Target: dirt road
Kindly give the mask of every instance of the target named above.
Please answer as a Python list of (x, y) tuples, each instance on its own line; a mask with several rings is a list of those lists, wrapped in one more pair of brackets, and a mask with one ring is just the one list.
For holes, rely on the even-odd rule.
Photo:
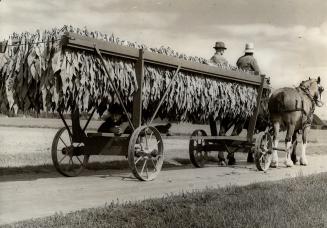
[(244, 185), (256, 182), (265, 181), (270, 181), (327, 171), (326, 163), (327, 159), (327, 155), (309, 156), (310, 165), (306, 167), (296, 166), (292, 168), (286, 168), (281, 164), (280, 168), (270, 170), (266, 173), (256, 171), (254, 165), (249, 165), (240, 160), (239, 165), (232, 167), (219, 167), (213, 165), (200, 169), (193, 168), (192, 166), (186, 166), (178, 168), (162, 170), (158, 178), (151, 182), (141, 182), (134, 179), (129, 170), (123, 171), (110, 171), (112, 170), (93, 172), (89, 171), (82, 176), (74, 178), (67, 178), (63, 177), (58, 174), (26, 175), (4, 176), (0, 178), (0, 224), (4, 224), (26, 219), (47, 216), (59, 212), (65, 213), (76, 210), (104, 205), (105, 203), (141, 200), (153, 197), (161, 197), (171, 193), (176, 194), (182, 191), (191, 191), (195, 189), (203, 189), (209, 187), (213, 187), (231, 185)]

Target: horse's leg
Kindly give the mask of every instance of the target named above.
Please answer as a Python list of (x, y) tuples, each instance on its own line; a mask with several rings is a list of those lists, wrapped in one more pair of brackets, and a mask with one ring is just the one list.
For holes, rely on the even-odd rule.
[[(280, 126), (279, 122), (275, 122), (273, 125), (274, 132), (273, 139), (273, 147), (276, 148), (278, 147), (279, 140), (278, 139), (278, 135), (280, 127)], [(279, 167), (278, 166), (278, 157), (277, 150), (273, 150), (272, 156), (272, 160), (270, 166), (270, 167), (275, 168)]]
[(293, 165), (293, 161), (291, 159), (291, 154), (292, 144), (291, 140), (294, 133), (295, 127), (295, 125), (291, 123), (290, 123), (287, 128), (287, 131), (285, 139), (285, 152), (286, 150), (285, 165), (288, 167), (292, 167)]
[(303, 130), (302, 135), (302, 146), (301, 151), (300, 164), (305, 166), (309, 164), (308, 163), (306, 156), (306, 152), (307, 140), (307, 136), (310, 129), (310, 127), (307, 127)]
[(293, 147), (291, 155), (291, 160), (292, 160), (294, 164), (296, 164), (297, 160), (298, 162), (296, 154), (297, 144), (297, 132), (294, 132), (293, 136), (292, 137), (292, 143)]

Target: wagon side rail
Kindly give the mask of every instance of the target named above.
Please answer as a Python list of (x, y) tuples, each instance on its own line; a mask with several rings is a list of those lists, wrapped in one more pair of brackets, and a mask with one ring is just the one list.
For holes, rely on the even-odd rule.
[[(79, 34), (67, 32), (62, 38), (61, 44), (63, 48), (68, 48), (77, 49), (94, 53), (98, 53), (98, 56), (104, 55), (117, 57), (125, 59), (134, 60), (136, 64), (136, 77), (139, 89), (137, 91), (134, 95), (133, 102), (133, 107), (132, 120), (129, 122), (133, 129), (141, 126), (142, 122), (142, 93), (141, 95), (144, 77), (144, 64), (153, 64), (159, 66), (164, 66), (169, 68), (178, 69), (175, 74), (179, 71), (181, 71), (203, 75), (204, 77), (221, 79), (233, 82), (237, 82), (255, 86), (255, 87), (259, 88), (258, 100), (260, 100), (262, 90), (269, 87), (268, 79), (263, 76), (250, 74), (249, 72), (242, 72), (223, 69), (216, 67), (189, 61), (170, 56), (151, 52), (146, 50), (123, 46), (113, 43), (79, 35)], [(254, 113), (255, 118), (252, 118), (254, 122), (254, 126), (258, 110), (256, 109)], [(250, 140), (254, 134), (252, 132), (248, 138)], [(102, 64), (105, 69), (107, 68), (102, 60)], [(251, 127), (251, 132), (254, 131)], [(151, 119), (156, 117), (154, 115)]]
[[(224, 69), (199, 63), (189, 61), (170, 56), (165, 55), (151, 52), (143, 49), (142, 57), (139, 49), (123, 46), (117, 44), (82, 36), (78, 34), (74, 33), (66, 33), (62, 39), (62, 47), (73, 48), (78, 49), (86, 51), (94, 52), (95, 45), (103, 55), (107, 55), (112, 56), (138, 61), (141, 56), (144, 63), (148, 63), (156, 65), (159, 65), (176, 69), (179, 66), (181, 66), (181, 71), (193, 73), (197, 73), (203, 75), (207, 77), (212, 77), (232, 81), (239, 82), (251, 85), (260, 86), (261, 84), (261, 77), (258, 75), (254, 75), (247, 72), (242, 72)], [(269, 88), (268, 81), (265, 79), (264, 87)]]

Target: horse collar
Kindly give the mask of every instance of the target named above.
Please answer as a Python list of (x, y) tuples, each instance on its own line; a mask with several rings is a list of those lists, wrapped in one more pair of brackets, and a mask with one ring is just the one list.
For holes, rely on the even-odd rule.
[(309, 100), (313, 100), (313, 98), (310, 93), (308, 88), (303, 86), (299, 86), (299, 88), (311, 99)]

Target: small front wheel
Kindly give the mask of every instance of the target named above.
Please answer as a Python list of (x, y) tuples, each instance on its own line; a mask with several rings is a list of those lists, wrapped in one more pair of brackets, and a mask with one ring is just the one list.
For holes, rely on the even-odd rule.
[(155, 127), (149, 126), (140, 126), (135, 130), (131, 136), (129, 143), (128, 154), (128, 159), (129, 165), (135, 177), (143, 181), (149, 181), (155, 179), (161, 170), (163, 163), (164, 159), (163, 152), (163, 141), (161, 136), (159, 132)]
[(260, 132), (257, 137), (256, 140), (254, 149), (255, 151), (255, 160), (256, 166), (259, 171), (266, 171), (270, 166), (270, 165), (272, 158), (272, 138), (269, 132)]
[(199, 138), (197, 139), (190, 139), (189, 146), (189, 153), (190, 159), (192, 163), (195, 167), (201, 168), (204, 167), (205, 164), (208, 159), (208, 153), (209, 152), (205, 151), (205, 146), (207, 145), (207, 141), (205, 139), (201, 139), (201, 136), (207, 136), (206, 132), (203, 130), (198, 129), (193, 132), (191, 136), (196, 136)]
[(63, 175), (68, 177), (72, 177), (77, 176), (83, 171), (87, 164), (89, 159), (89, 155), (83, 154), (83, 147), (79, 145), (73, 145), (72, 138), (65, 127), (58, 130), (55, 136), (52, 145), (52, 151), (51, 151), (53, 163), (57, 171)]

